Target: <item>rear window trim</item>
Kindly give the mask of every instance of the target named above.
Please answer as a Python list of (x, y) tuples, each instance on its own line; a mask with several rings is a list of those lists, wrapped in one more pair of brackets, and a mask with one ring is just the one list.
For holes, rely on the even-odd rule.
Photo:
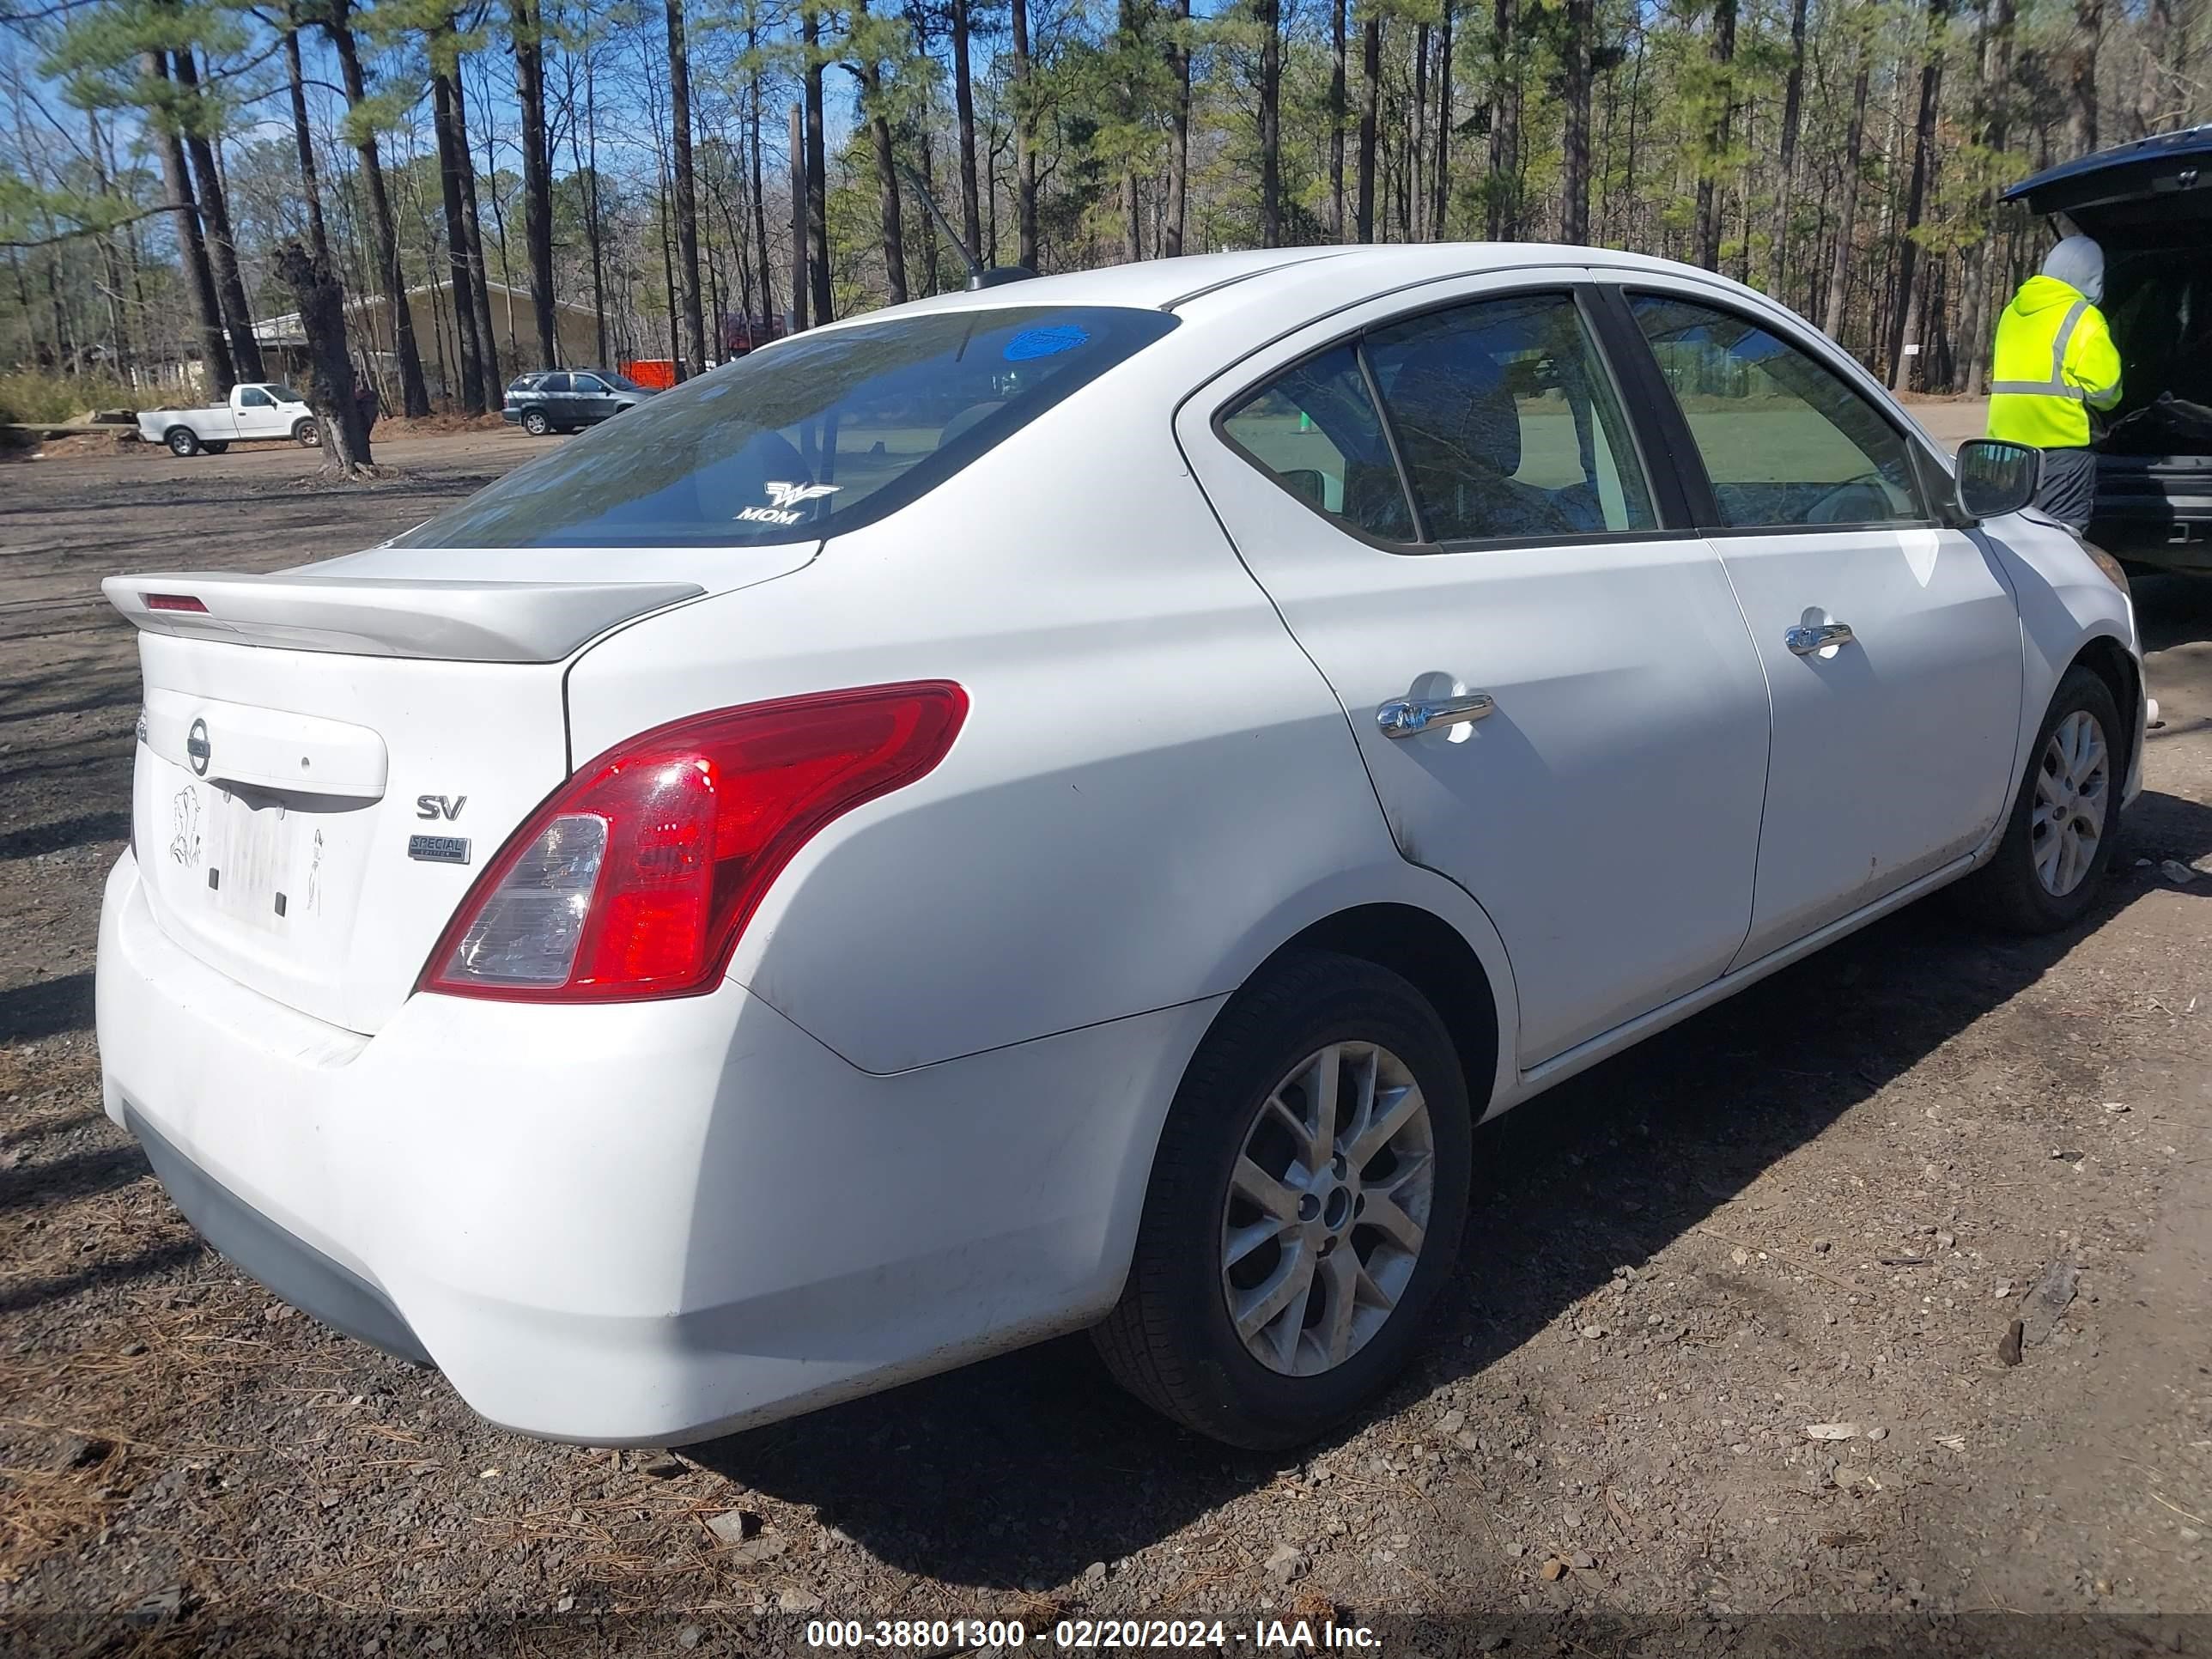
[[(739, 356), (688, 384), (697, 385), (740, 365), (766, 362), (763, 353), (808, 340), (848, 335), (885, 325), (956, 319), (969, 321), (974, 335), (1006, 325), (990, 319), (1030, 314), (1041, 321), (1054, 314), (1113, 315), (1142, 335), (1117, 356), (1083, 375), (1054, 375), (1025, 399), (1009, 400), (868, 495), (842, 519), (780, 527), (786, 533), (713, 540), (666, 533), (627, 539), (599, 533), (567, 539), (452, 541), (447, 537), (422, 535), (439, 520), (459, 510), (472, 496), (392, 538), (390, 545), (522, 553), (535, 550), (601, 550), (611, 553), (656, 550), (737, 553), (805, 541), (822, 542), (877, 524), (939, 489), (961, 471), (1081, 391), (1107, 376), (1181, 327), (1184, 319), (1154, 307), (1127, 305), (1042, 305), (1033, 301), (895, 317), (862, 318), (838, 326), (787, 337)], [(602, 423), (583, 442), (612, 428)]]

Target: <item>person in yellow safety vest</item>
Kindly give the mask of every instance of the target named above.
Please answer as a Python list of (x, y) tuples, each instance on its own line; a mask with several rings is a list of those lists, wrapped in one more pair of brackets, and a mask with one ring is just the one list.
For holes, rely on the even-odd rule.
[(2035, 505), (2080, 532), (2090, 522), (2097, 476), (2089, 410), (2108, 410), (2120, 400), (2122, 364), (2098, 305), (2103, 295), (2104, 253), (2096, 240), (2076, 234), (2063, 239), (2045, 258), (2040, 273), (2025, 283), (1999, 319), (1992, 358), (1987, 435), (2044, 450), (2043, 481)]

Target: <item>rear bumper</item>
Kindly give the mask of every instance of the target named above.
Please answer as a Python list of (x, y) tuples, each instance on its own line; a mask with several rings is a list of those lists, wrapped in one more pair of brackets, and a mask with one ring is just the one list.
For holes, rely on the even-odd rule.
[(2131, 562), (2166, 570), (2212, 572), (2212, 465), (2180, 464), (2173, 460), (2127, 456), (2100, 457), (2097, 495), (2087, 538), (2094, 544)]
[(524, 410), (510, 405), (502, 407), (501, 413), (501, 420), (511, 424), (520, 424), (523, 417)]
[(429, 1364), (430, 1356), (381, 1291), (273, 1222), (216, 1182), (126, 1104), (122, 1109), (124, 1125), (137, 1139), (173, 1202), (209, 1243), (279, 1297), (338, 1330), (415, 1364)]
[(128, 854), (111, 875), (101, 923), (96, 1002), (107, 1111), (138, 1135), (179, 1206), (238, 1266), (326, 1322), (441, 1369), (471, 1407), (497, 1424), (542, 1437), (599, 1444), (678, 1444), (858, 1395), (1094, 1321), (1119, 1295), (1164, 1104), (1217, 1004), (1189, 1005), (887, 1078), (858, 1072), (737, 985), (682, 1001), (567, 1010), (416, 995), (371, 1040), (313, 1020), (237, 984), (177, 947), (155, 924)]

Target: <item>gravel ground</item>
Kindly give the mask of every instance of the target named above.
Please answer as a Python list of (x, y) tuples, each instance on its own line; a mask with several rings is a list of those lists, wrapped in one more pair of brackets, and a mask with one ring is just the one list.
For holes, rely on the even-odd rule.
[(809, 1618), (1023, 1620), (1047, 1642), (1059, 1619), (1224, 1619), (1224, 1650), (1262, 1650), (1255, 1619), (1329, 1619), (1370, 1627), (1396, 1653), (2212, 1652), (2212, 588), (2160, 579), (2137, 589), (2165, 720), (2109, 890), (2087, 927), (2057, 941), (1992, 940), (1929, 904), (1895, 917), (1486, 1128), (1462, 1271), (1423, 1364), (1363, 1423), (1296, 1459), (1230, 1455), (1158, 1421), (1107, 1384), (1080, 1340), (1056, 1342), (878, 1397), (672, 1455), (550, 1446), (480, 1424), (444, 1384), (295, 1316), (199, 1245), (100, 1104), (90, 981), (100, 884), (127, 830), (130, 732), (138, 698), (131, 633), (96, 598), (100, 574), (185, 563), (258, 570), (365, 544), (538, 448), (507, 433), (391, 445), (403, 477), (336, 495), (301, 479), (313, 459), (282, 449), (183, 463), (140, 455), (0, 466), (0, 1649), (27, 1652), (793, 1651)]

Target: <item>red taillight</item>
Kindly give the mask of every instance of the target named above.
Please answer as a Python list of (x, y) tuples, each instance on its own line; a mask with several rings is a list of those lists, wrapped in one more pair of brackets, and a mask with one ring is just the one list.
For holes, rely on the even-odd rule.
[(702, 994), (719, 981), (739, 935), (777, 875), (814, 834), (844, 812), (925, 776), (947, 753), (968, 711), (965, 692), (950, 682), (924, 682), (832, 692), (729, 709), (664, 726), (623, 743), (578, 770), (513, 836), (477, 880), (433, 952), (417, 988), (502, 1000), (574, 1001), (618, 1000)]
[(207, 613), (207, 608), (204, 602), (193, 596), (161, 593), (142, 593), (142, 599), (149, 611), (159, 611)]

